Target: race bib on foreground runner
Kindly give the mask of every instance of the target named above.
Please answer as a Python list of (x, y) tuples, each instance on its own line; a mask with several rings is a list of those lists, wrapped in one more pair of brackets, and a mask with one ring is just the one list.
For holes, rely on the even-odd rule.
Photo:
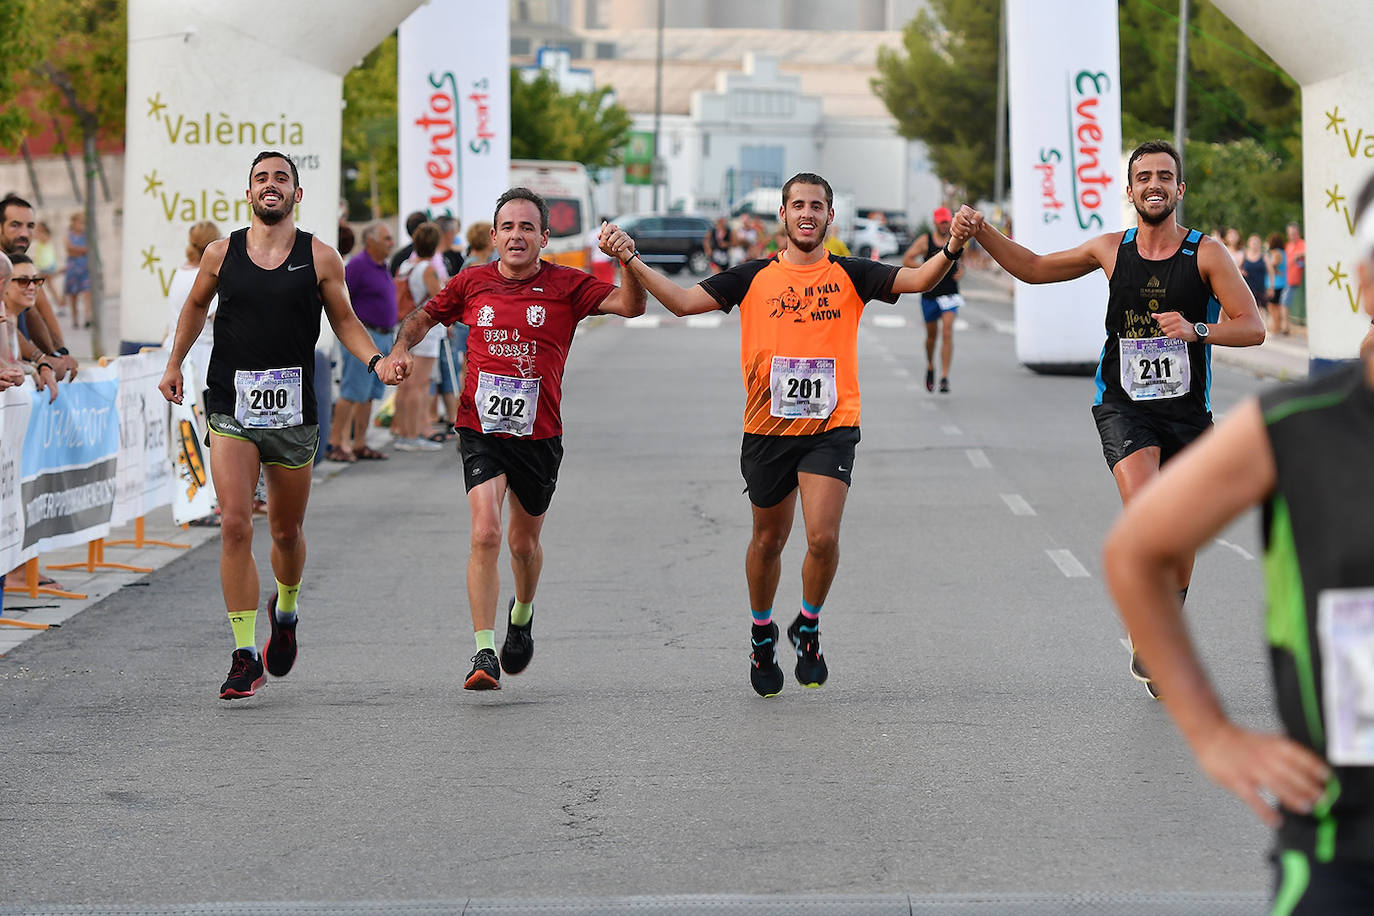
[(1132, 400), (1141, 401), (1181, 397), (1189, 392), (1191, 380), (1189, 357), (1186, 342), (1180, 339), (1165, 337), (1142, 339), (1119, 339), (1120, 364), (1122, 388)]
[(1374, 589), (1329, 589), (1319, 593), (1317, 629), (1323, 672), (1324, 721), (1328, 759), (1332, 764), (1346, 766), (1374, 766)]
[(771, 416), (789, 419), (816, 419), (829, 417), (838, 402), (835, 381), (835, 360), (831, 358), (792, 358), (775, 356), (772, 360), (770, 378)]
[(303, 423), (303, 370), (298, 367), (261, 370), (236, 370), (235, 375), (235, 418), (244, 428), (263, 429), (274, 429), (298, 426)]
[(533, 431), (539, 396), (540, 380), (536, 378), (509, 377), (480, 371), (475, 400), (483, 433), (499, 433), (523, 437), (531, 435)]

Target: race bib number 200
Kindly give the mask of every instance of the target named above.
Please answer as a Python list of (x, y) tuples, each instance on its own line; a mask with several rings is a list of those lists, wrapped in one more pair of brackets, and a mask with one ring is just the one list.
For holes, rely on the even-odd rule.
[(298, 426), (303, 423), (303, 370), (299, 367), (277, 369), (257, 370), (236, 370), (235, 375), (235, 418), (244, 428), (263, 429), (274, 429)]
[(1144, 339), (1120, 339), (1121, 385), (1131, 399), (1137, 401), (1176, 398), (1189, 394), (1191, 375), (1187, 344), (1184, 340), (1165, 337)]
[(539, 396), (539, 379), (504, 376), (480, 371), (475, 398), (475, 403), (484, 433), (499, 433), (523, 437), (533, 434)]
[(837, 404), (835, 362), (834, 358), (794, 358), (775, 356), (772, 360), (770, 378), (771, 416), (789, 419), (812, 419), (829, 417)]

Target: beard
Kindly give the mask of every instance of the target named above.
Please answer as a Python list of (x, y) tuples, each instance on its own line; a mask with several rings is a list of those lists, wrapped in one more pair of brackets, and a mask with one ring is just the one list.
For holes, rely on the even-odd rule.
[(264, 223), (268, 225), (274, 225), (282, 221), (291, 211), (292, 203), (288, 200), (283, 199), (284, 208), (280, 210), (272, 209), (255, 199), (252, 205), (252, 209), (255, 216)]
[(6, 255), (19, 254), (25, 254), (29, 247), (31, 241), (27, 238), (20, 238), (6, 239), (0, 240), (0, 247)]
[(829, 225), (828, 221), (821, 227), (814, 240), (803, 241), (793, 234), (793, 226), (789, 220), (784, 219), (784, 226), (790, 247), (795, 246), (800, 252), (810, 253), (823, 245)]
[(1136, 204), (1135, 206), (1139, 219), (1146, 224), (1152, 226), (1158, 226), (1171, 219), (1176, 211), (1177, 200), (1167, 206), (1158, 216), (1151, 216), (1144, 210), (1140, 204)]

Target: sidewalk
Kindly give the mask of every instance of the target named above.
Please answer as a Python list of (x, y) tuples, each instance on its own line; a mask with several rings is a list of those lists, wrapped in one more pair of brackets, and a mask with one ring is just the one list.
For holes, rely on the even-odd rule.
[[(1303, 379), (1308, 376), (1309, 358), (1306, 327), (1294, 324), (1290, 335), (1267, 334), (1265, 341), (1258, 346), (1241, 348), (1229, 347), (1212, 347), (1215, 362), (1255, 373), (1258, 377), (1289, 381)], [(996, 266), (988, 269), (976, 269), (976, 279), (1003, 291), (1010, 300), (1014, 289), (1014, 279)]]

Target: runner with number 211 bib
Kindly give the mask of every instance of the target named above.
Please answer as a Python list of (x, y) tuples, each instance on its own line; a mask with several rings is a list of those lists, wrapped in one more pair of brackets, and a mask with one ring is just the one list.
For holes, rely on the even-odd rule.
[[(1101, 268), (1110, 283), (1105, 325), (1107, 335), (1097, 373), (1097, 394), (1093, 410), (1105, 456), (1125, 505), (1159, 474), (1160, 467), (1212, 426), (1210, 395), (1210, 345), (1243, 347), (1262, 343), (1266, 332), (1254, 298), (1231, 257), (1219, 242), (1177, 224), (1174, 213), (1185, 192), (1180, 157), (1169, 143), (1157, 139), (1140, 145), (1127, 160), (1127, 193), (1138, 214), (1137, 227), (1097, 236), (1075, 248), (1040, 256), (1006, 238), (969, 207), (963, 210), (975, 223), (977, 241), (1009, 274), (1026, 283), (1049, 283), (1075, 279)], [(1172, 571), (1180, 603), (1185, 601), (1195, 557), (1190, 556)], [(1132, 649), (1131, 672), (1158, 699), (1158, 692)]]
[(772, 258), (749, 260), (685, 289), (645, 265), (628, 234), (614, 225), (602, 228), (601, 249), (625, 262), (625, 276), (635, 276), (670, 312), (682, 316), (740, 307), (742, 371), (746, 395), (741, 466), (753, 512), (753, 530), (745, 561), (752, 617), (750, 681), (757, 694), (768, 698), (782, 691), (784, 676), (777, 659), (778, 627), (771, 618), (781, 570), (781, 553), (789, 535), (800, 494), (808, 547), (802, 568), (801, 609), (786, 633), (797, 655), (796, 678), (805, 687), (821, 687), (829, 672), (820, 648), (819, 616), (837, 569), (839, 529), (859, 438), (860, 402), (857, 374), (857, 338), (861, 313), (870, 299), (895, 304), (900, 294), (930, 291), (956, 262), (973, 225), (967, 218), (954, 221), (948, 243), (918, 268), (832, 255), (823, 245), (834, 216), (832, 187), (815, 173), (799, 173), (784, 184), (780, 214), (788, 246)]

